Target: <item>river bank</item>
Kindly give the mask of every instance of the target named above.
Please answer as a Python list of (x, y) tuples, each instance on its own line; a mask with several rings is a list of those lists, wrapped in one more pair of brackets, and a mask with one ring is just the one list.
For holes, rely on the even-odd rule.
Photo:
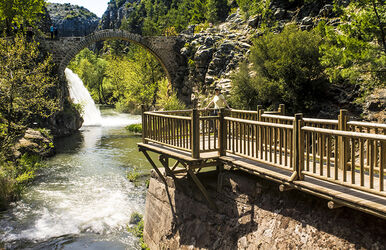
[(127, 174), (134, 170), (142, 174), (148, 173), (150, 167), (137, 150), (136, 143), (140, 141), (140, 137), (130, 134), (126, 130), (124, 126), (141, 121), (139, 116), (120, 114), (110, 109), (102, 109), (102, 126), (82, 127), (79, 132), (69, 137), (56, 139), (56, 155), (47, 160), (46, 167), (38, 171), (37, 177), (23, 195), (21, 200), (12, 204), (10, 209), (0, 214), (0, 246), (7, 248), (61, 248), (65, 249), (86, 247), (123, 249), (132, 248), (138, 248), (138, 239), (127, 231), (132, 212), (144, 213), (145, 196), (146, 188), (144, 183), (138, 185), (127, 180)]

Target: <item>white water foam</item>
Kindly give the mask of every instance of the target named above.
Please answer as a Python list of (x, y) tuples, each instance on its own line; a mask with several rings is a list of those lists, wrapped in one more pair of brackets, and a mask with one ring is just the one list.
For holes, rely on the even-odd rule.
[(84, 120), (83, 126), (99, 126), (102, 124), (102, 120), (100, 110), (96, 107), (95, 103), (92, 98), (82, 81), (77, 74), (75, 74), (71, 69), (66, 68), (65, 73), (68, 83), (70, 95), (74, 103), (82, 105), (84, 110), (82, 116)]

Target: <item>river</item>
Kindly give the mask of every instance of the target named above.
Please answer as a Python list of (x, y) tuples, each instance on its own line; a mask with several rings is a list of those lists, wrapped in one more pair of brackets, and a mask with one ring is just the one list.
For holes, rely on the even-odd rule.
[(0, 244), (7, 249), (21, 248), (36, 249), (138, 249), (138, 239), (128, 233), (127, 228), (132, 212), (144, 213), (145, 197), (146, 188), (143, 181), (138, 186), (130, 182), (126, 177), (129, 172), (134, 170), (145, 174), (149, 172), (150, 167), (148, 163), (138, 150), (136, 144), (141, 138), (131, 134), (123, 127), (129, 124), (140, 122), (140, 117), (118, 113), (106, 108), (102, 113), (101, 126), (85, 126), (75, 135), (57, 140), (57, 155), (47, 160), (47, 166), (40, 170), (37, 177), (23, 195), (22, 199), (12, 205), (11, 209), (0, 214)]

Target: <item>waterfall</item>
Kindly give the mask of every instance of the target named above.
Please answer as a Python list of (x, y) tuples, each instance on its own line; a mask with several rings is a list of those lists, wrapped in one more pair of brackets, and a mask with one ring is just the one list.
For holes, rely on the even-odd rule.
[(81, 104), (83, 108), (83, 112), (82, 116), (84, 120), (83, 126), (99, 126), (102, 124), (102, 120), (100, 110), (96, 106), (90, 94), (77, 74), (76, 74), (70, 69), (66, 68), (65, 73), (68, 83), (70, 96), (75, 104)]

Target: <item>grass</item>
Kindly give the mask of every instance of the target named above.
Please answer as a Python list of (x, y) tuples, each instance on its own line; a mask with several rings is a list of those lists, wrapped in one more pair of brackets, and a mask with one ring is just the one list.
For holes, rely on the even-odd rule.
[(133, 212), (131, 215), (130, 222), (131, 225), (128, 227), (128, 231), (132, 233), (134, 235), (139, 238), (139, 242), (141, 249), (146, 250), (148, 250), (149, 249), (144, 241), (143, 236), (144, 225), (143, 216), (137, 212)]

